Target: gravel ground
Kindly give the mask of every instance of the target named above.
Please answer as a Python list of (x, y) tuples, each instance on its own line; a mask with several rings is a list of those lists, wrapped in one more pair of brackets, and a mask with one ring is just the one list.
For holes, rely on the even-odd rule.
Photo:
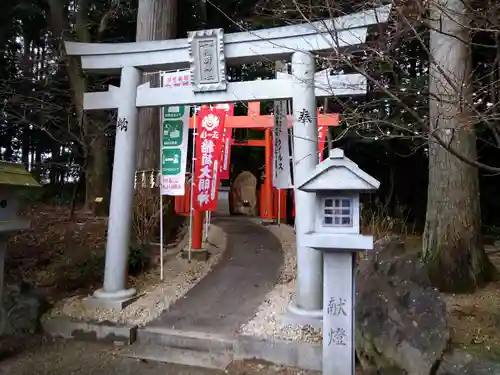
[(311, 327), (301, 327), (288, 325), (283, 322), (283, 317), (286, 312), (289, 305), (294, 299), (294, 279), (296, 267), (296, 258), (295, 235), (292, 227), (285, 225), (268, 227), (271, 232), (281, 240), (284, 256), (284, 260), (279, 281), (260, 306), (257, 313), (253, 319), (239, 329), (241, 333), (251, 335), (273, 339), (299, 341), (311, 343), (318, 343), (322, 341), (321, 330), (316, 330)]
[(100, 344), (61, 340), (37, 336), (33, 336), (5, 353), (0, 352), (0, 375), (7, 375), (128, 375), (132, 374), (149, 375), (222, 375), (226, 374), (233, 375), (319, 375), (319, 373), (289, 368), (251, 361), (237, 362), (232, 363), (226, 371), (222, 371), (138, 360), (123, 357), (118, 355), (119, 349), (109, 346), (105, 346)]
[[(78, 319), (96, 321), (108, 321), (124, 324), (132, 324), (142, 326), (153, 320), (200, 281), (213, 267), (220, 259), (225, 248), (227, 237), (219, 227), (211, 225), (209, 242), (216, 245), (209, 249), (212, 255), (208, 262), (194, 262), (190, 263), (179, 257), (174, 257), (165, 264), (165, 282), (158, 282), (158, 271), (150, 273), (138, 287), (141, 298), (120, 312), (109, 310), (87, 310), (82, 303), (82, 296), (73, 297), (59, 302), (46, 316), (57, 316), (64, 315)], [(316, 343), (321, 342), (321, 331), (315, 330), (311, 327), (301, 327), (288, 325), (283, 322), (283, 317), (290, 303), (294, 298), (294, 279), (296, 266), (295, 235), (292, 227), (285, 225), (268, 227), (270, 231), (280, 239), (284, 254), (284, 262), (278, 282), (260, 306), (254, 318), (240, 328), (240, 333), (266, 338)]]
[(47, 313), (45, 317), (56, 316), (67, 316), (77, 319), (88, 321), (110, 321), (114, 323), (138, 325), (142, 326), (154, 319), (197, 284), (219, 261), (226, 247), (227, 235), (217, 226), (211, 225), (209, 233), (209, 241), (207, 248), (211, 255), (207, 262), (188, 261), (181, 258), (179, 254), (167, 254), (164, 266), (164, 282), (159, 281), (159, 269), (153, 270), (146, 275), (136, 287), (141, 297), (122, 311), (117, 311), (105, 309), (86, 309), (82, 299), (86, 296), (76, 296), (63, 300), (56, 304), (54, 308)]

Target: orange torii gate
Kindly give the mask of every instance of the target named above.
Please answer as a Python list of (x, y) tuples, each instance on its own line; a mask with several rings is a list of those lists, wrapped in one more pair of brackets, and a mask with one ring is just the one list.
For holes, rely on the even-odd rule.
[[(261, 196), (263, 199), (260, 204), (261, 210), (261, 217), (266, 220), (273, 220), (273, 199), (272, 174), (273, 151), (272, 130), (274, 126), (274, 115), (260, 115), (260, 102), (248, 102), (248, 115), (244, 116), (227, 116), (225, 122), (225, 127), (231, 129), (246, 129), (263, 130), (265, 133), (265, 139), (261, 140), (250, 140), (239, 142), (231, 138), (229, 153), (232, 146), (242, 146), (265, 147), (265, 176), (263, 192)], [(203, 224), (204, 218), (203, 212), (199, 211), (195, 211), (193, 218), (192, 250), (202, 249)], [(184, 196), (176, 197), (176, 211), (181, 214), (189, 215), (190, 209), (190, 186), (188, 183), (186, 187), (186, 192)], [(331, 114), (318, 114), (318, 127), (324, 127), (337, 126), (339, 123), (339, 113)], [(293, 116), (287, 115), (288, 127), (291, 128), (293, 123)], [(194, 119), (192, 115), (190, 118), (190, 128), (195, 128)]]

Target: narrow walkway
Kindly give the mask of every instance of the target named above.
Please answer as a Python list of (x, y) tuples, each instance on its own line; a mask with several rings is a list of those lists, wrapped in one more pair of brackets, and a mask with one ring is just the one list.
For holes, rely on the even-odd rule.
[(239, 217), (219, 217), (214, 219), (214, 223), (222, 227), (228, 235), (227, 249), (218, 265), (205, 278), (158, 318), (152, 321), (149, 326), (232, 335), (236, 333), (241, 325), (252, 319), (260, 305), (276, 283), (283, 260), (280, 241), (266, 229), (248, 219)]

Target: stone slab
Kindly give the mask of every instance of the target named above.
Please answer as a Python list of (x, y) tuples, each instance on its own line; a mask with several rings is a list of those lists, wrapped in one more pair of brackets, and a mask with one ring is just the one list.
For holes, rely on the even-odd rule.
[(109, 322), (96, 323), (79, 321), (66, 317), (51, 317), (42, 320), (42, 326), (45, 332), (54, 337), (59, 337), (67, 339), (73, 339), (81, 341), (100, 341), (130, 345), (136, 340), (137, 334), (137, 326), (129, 325), (119, 325)]
[(321, 371), (322, 367), (322, 346), (319, 344), (312, 344), (299, 342), (269, 339), (246, 335), (240, 335), (237, 340), (234, 349), (234, 360), (256, 359), (267, 361), (275, 364), (299, 368), (304, 370), (317, 371)]
[(121, 351), (120, 354), (124, 356), (144, 360), (185, 365), (206, 368), (224, 370), (230, 365), (233, 360), (232, 353), (224, 353), (202, 352), (193, 350), (155, 345), (149, 345), (137, 343)]
[(120, 311), (137, 300), (141, 296), (137, 295), (130, 298), (124, 299), (111, 299), (97, 298), (94, 296), (89, 296), (83, 299), (84, 306), (88, 309), (110, 309)]
[(304, 370), (321, 371), (322, 365), (322, 348), (320, 344), (312, 344), (300, 342), (277, 340), (246, 335), (240, 335), (233, 337), (202, 332), (191, 332), (151, 327), (139, 330), (136, 326), (116, 325), (109, 322), (93, 323), (75, 321), (67, 317), (54, 317), (43, 320), (42, 325), (45, 331), (51, 336), (82, 341), (100, 341), (131, 346), (119, 352), (124, 356), (168, 363), (172, 363), (209, 368), (224, 369), (234, 360), (253, 359), (267, 361), (274, 364), (300, 368)]
[(138, 343), (143, 344), (157, 345), (187, 349), (199, 351), (216, 352), (223, 352), (232, 351), (234, 346), (235, 338), (229, 336), (212, 333), (179, 330), (160, 327), (146, 327), (138, 329), (137, 338)]
[[(190, 359), (192, 353), (212, 354), (217, 359), (219, 354), (224, 358), (231, 354), (231, 360), (263, 360), (274, 364), (300, 368), (304, 370), (321, 371), (322, 367), (322, 344), (313, 344), (301, 342), (278, 340), (247, 335), (239, 335), (234, 338), (222, 335), (215, 335), (210, 333), (194, 332), (188, 332), (177, 330), (166, 330), (162, 331), (155, 329), (144, 336), (145, 329), (141, 329), (138, 333), (138, 341), (134, 346), (140, 346), (140, 350), (134, 352), (134, 348), (126, 351), (124, 355), (145, 359), (184, 364), (212, 368), (208, 360), (208, 366)], [(162, 353), (160, 349), (167, 350), (173, 349), (184, 350), (188, 358), (181, 362), (177, 359), (170, 361), (170, 353), (166, 354)], [(150, 353), (147, 349), (152, 348)]]

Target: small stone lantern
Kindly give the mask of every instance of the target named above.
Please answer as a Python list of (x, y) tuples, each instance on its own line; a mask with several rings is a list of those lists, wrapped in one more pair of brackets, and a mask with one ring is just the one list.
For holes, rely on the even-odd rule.
[(330, 375), (355, 375), (355, 336), (354, 315), (355, 295), (354, 274), (357, 252), (373, 249), (373, 236), (360, 235), (360, 209), (359, 196), (361, 192), (377, 190), (380, 184), (377, 180), (363, 171), (352, 161), (346, 157), (342, 149), (334, 149), (326, 160), (318, 164), (310, 176), (298, 186), (300, 190), (316, 194), (316, 212), (314, 229), (303, 236), (303, 245), (324, 252), (323, 313), (323, 373)]
[(40, 184), (27, 172), (22, 164), (18, 164), (0, 161), (0, 334), (4, 331), (6, 320), (5, 312), (3, 310), (3, 296), (4, 266), (8, 236), (18, 231), (29, 229), (30, 222), (19, 217), (20, 199), (19, 193), (21, 193), (25, 188), (40, 187)]

